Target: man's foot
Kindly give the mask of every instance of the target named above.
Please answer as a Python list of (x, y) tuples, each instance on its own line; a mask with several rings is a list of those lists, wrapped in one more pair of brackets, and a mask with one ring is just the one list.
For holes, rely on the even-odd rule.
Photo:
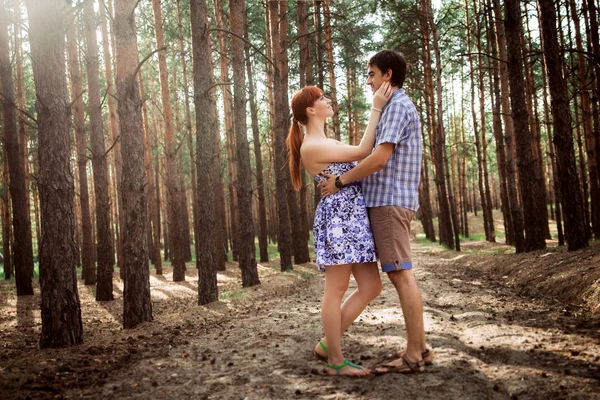
[(327, 348), (323, 342), (324, 341), (319, 341), (314, 350), (314, 352), (315, 356), (323, 361), (328, 361), (328, 352)]
[(379, 367), (374, 370), (375, 375), (379, 375), (389, 373), (399, 373), (408, 374), (424, 372), (425, 368), (425, 362), (421, 360), (413, 362), (403, 355), (402, 357), (395, 360), (391, 362), (383, 364)]
[(366, 376), (372, 372), (368, 369), (365, 369), (361, 366), (353, 363), (346, 359), (343, 364), (337, 365), (327, 364), (327, 374), (334, 376), (353, 376), (357, 377)]
[[(424, 362), (426, 366), (429, 366), (433, 364), (433, 360), (434, 356), (433, 353), (430, 349), (426, 349), (421, 355)], [(403, 357), (405, 355), (405, 351), (399, 351), (395, 353), (389, 353), (386, 355), (386, 359), (399, 359)]]

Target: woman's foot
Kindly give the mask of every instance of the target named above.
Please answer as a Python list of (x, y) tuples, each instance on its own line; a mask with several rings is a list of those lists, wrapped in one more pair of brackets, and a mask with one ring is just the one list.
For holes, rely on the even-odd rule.
[(355, 377), (366, 376), (372, 372), (368, 369), (366, 369), (359, 365), (353, 363), (347, 360), (344, 361), (344, 362), (338, 365), (332, 364), (327, 364), (327, 374), (334, 376), (357, 376)]
[(324, 361), (328, 361), (328, 351), (326, 345), (323, 340), (319, 341), (314, 350), (314, 352), (315, 356)]

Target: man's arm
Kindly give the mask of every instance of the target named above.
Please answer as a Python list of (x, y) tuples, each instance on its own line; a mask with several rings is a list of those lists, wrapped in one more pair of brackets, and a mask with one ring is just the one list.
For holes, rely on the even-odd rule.
[[(374, 151), (354, 168), (340, 176), (341, 182), (345, 185), (357, 181), (378, 171), (384, 167), (392, 153), (396, 145), (392, 143), (381, 143)], [(330, 179), (329, 180), (318, 185), (321, 189), (321, 194), (325, 196), (333, 194), (340, 190), (335, 185), (335, 175), (323, 174)]]

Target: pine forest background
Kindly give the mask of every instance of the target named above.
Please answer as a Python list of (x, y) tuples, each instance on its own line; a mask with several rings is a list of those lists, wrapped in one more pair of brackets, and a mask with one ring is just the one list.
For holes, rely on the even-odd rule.
[[(334, 115), (327, 127), (328, 137), (357, 145), (365, 128), (371, 98), (366, 88), (366, 64), (370, 56), (385, 47), (400, 50), (409, 62), (405, 90), (420, 111), (424, 149), (418, 218), (427, 239), (460, 251), (462, 239), (470, 236), (467, 215), (482, 213), (487, 242), (504, 241), (518, 253), (546, 248), (550, 223), (556, 224), (559, 244), (576, 251), (600, 236), (600, 46), (598, 34), (598, 0), (543, 0), (395, 1), (93, 0), (4, 0), (0, 1), (1, 201), (3, 279), (14, 279), (18, 295), (33, 294), (32, 278), (39, 276), (42, 299), (42, 347), (50, 347), (81, 342), (81, 323), (76, 278), (96, 287), (97, 301), (113, 300), (113, 270), (125, 281), (123, 323), (128, 328), (153, 318), (148, 281), (149, 267), (160, 275), (165, 262), (173, 267), (173, 281), (185, 280), (186, 261), (195, 261), (199, 276), (198, 301), (201, 305), (217, 300), (216, 273), (230, 261), (238, 261), (244, 287), (260, 284), (256, 263), (279, 258), (282, 272), (310, 260), (312, 215), (321, 195), (308, 174), (299, 193), (291, 187), (284, 142), (290, 123), (290, 95), (305, 85), (319, 86), (333, 99)], [(493, 219), (493, 209), (502, 211), (503, 225)]]

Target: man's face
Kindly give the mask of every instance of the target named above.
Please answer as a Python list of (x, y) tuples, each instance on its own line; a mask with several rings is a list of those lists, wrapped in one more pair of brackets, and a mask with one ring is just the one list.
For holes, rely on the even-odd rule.
[(386, 72), (385, 74), (375, 65), (368, 65), (368, 77), (367, 84), (371, 89), (373, 93), (378, 90), (382, 83), (390, 80), (391, 76), (391, 71)]

